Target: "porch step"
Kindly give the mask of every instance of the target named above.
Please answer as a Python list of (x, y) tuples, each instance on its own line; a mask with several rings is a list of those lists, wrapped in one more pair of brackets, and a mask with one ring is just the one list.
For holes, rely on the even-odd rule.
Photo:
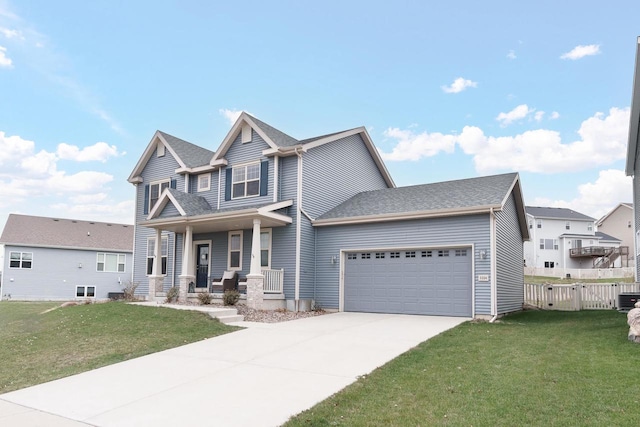
[(222, 323), (227, 324), (236, 322), (240, 322), (244, 320), (244, 316), (236, 314), (237, 315), (227, 315), (221, 316), (214, 313), (210, 313), (210, 316), (216, 318)]

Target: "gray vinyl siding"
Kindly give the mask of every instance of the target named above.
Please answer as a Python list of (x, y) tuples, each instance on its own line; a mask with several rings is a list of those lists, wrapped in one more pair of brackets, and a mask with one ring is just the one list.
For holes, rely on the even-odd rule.
[(316, 300), (321, 307), (335, 309), (339, 308), (339, 277), (341, 260), (333, 265), (330, 261), (331, 257), (340, 255), (340, 250), (390, 248), (421, 247), (421, 248), (466, 246), (475, 245), (473, 277), (475, 281), (475, 315), (490, 315), (491, 301), (490, 282), (480, 282), (476, 280), (478, 275), (490, 275), (490, 259), (481, 260), (479, 254), (481, 250), (490, 251), (490, 231), (488, 214), (466, 216), (385, 222), (364, 224), (317, 227), (316, 258)]
[[(96, 299), (106, 299), (109, 292), (121, 292), (126, 283), (131, 279), (132, 267), (132, 253), (123, 252), (33, 247), (23, 247), (8, 245), (5, 248), (5, 257), (3, 269), (3, 276), (2, 299), (25, 300), (73, 300), (76, 296), (76, 286), (96, 286)], [(97, 272), (97, 256), (100, 252), (125, 254), (125, 272)], [(32, 269), (9, 268), (10, 252), (32, 252)]]
[(315, 231), (311, 224), (310, 220), (305, 216), (301, 215), (301, 253), (300, 280), (300, 299), (314, 299), (315, 272), (316, 257), (315, 250)]
[[(160, 157), (152, 155), (140, 174), (145, 181), (136, 185), (136, 224), (147, 219), (147, 214), (144, 214), (145, 186), (156, 181), (176, 179), (176, 189), (184, 192), (185, 184), (185, 176), (176, 174), (175, 170), (180, 166), (167, 149), (164, 156)], [(148, 278), (146, 270), (147, 238), (155, 236), (155, 230), (137, 225), (134, 240), (134, 265), (133, 280), (139, 284), (136, 293), (140, 295), (149, 295)], [(174, 233), (165, 233), (170, 235), (167, 265), (167, 275), (164, 281), (164, 289), (171, 286), (174, 272), (172, 267), (174, 263), (172, 250), (175, 239)], [(174, 206), (168, 204), (164, 211), (174, 211), (177, 216), (177, 211)], [(167, 212), (163, 212), (163, 216), (167, 216)]]
[[(268, 161), (268, 190), (267, 195), (250, 197), (225, 201), (226, 172), (226, 168), (222, 168), (221, 181), (221, 208), (239, 208), (269, 202), (273, 200), (273, 194), (274, 164), (273, 157), (267, 158), (262, 155), (262, 151), (271, 147), (255, 132), (252, 130), (252, 141), (247, 143), (241, 143), (241, 132), (229, 148), (224, 157), (228, 162), (228, 167), (232, 168), (237, 165), (247, 164), (245, 163)], [(217, 206), (217, 201), (211, 206)]]
[(513, 194), (507, 200), (502, 211), (496, 213), (496, 270), (497, 302), (498, 314), (521, 310), (524, 299), (523, 245), (523, 241)]
[[(198, 191), (198, 178), (199, 174), (189, 175), (189, 192), (198, 196), (205, 198), (209, 204), (213, 209), (217, 209), (218, 197), (218, 189), (219, 171), (217, 170), (213, 172), (210, 172), (210, 189), (207, 191)], [(221, 203), (224, 198), (224, 187), (221, 187), (222, 197)], [(177, 187), (180, 191), (184, 191), (184, 188)]]
[(158, 217), (163, 218), (180, 216), (180, 214), (178, 210), (173, 203), (167, 203), (167, 204), (162, 211)]
[(302, 205), (304, 210), (314, 219), (360, 192), (388, 188), (378, 168), (373, 160), (360, 135), (353, 135), (342, 139), (313, 148), (303, 154), (303, 190)]

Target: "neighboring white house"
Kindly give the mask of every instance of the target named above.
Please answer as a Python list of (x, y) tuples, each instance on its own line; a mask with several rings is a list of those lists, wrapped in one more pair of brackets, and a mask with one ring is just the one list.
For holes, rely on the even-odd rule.
[(595, 232), (595, 219), (567, 208), (535, 207), (526, 206), (527, 219), (531, 240), (524, 243), (524, 267), (578, 269), (605, 268), (626, 266), (628, 250), (620, 247), (620, 239), (601, 232)]
[[(596, 222), (597, 231), (613, 236), (615, 236), (621, 240), (620, 247), (628, 247), (631, 254), (634, 243), (633, 208), (633, 203), (620, 203)], [(634, 256), (629, 256), (629, 266), (634, 266)]]

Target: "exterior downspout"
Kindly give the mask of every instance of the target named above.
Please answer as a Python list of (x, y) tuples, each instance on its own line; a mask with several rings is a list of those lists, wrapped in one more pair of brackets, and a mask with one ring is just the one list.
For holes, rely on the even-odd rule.
[(295, 277), (294, 308), (296, 312), (299, 310), (300, 278), (301, 243), (301, 233), (302, 189), (302, 166), (303, 168), (302, 154), (297, 150), (300, 150), (296, 147), (295, 152), (298, 157), (297, 178), (297, 188), (296, 231), (296, 236), (295, 259), (296, 264)]
[(177, 244), (177, 233), (174, 232), (173, 235), (174, 236), (173, 243), (173, 252), (172, 267), (172, 271), (171, 286), (175, 288), (176, 267)]
[(137, 201), (138, 199), (138, 188), (139, 184), (137, 182), (134, 186), (135, 198), (136, 202), (134, 205), (134, 219), (133, 223), (134, 239), (132, 257), (131, 283), (134, 283), (135, 272), (136, 262), (135, 264), (136, 252), (136, 247), (137, 227), (138, 205)]
[(492, 207), (490, 210), (490, 261), (491, 283), (491, 312), (492, 318), (490, 319), (490, 323), (494, 323), (498, 316), (497, 301), (497, 292), (496, 269), (496, 215)]
[(218, 211), (220, 209), (221, 195), (221, 172), (222, 168), (219, 168), (218, 171), (218, 186), (217, 203), (217, 207)]

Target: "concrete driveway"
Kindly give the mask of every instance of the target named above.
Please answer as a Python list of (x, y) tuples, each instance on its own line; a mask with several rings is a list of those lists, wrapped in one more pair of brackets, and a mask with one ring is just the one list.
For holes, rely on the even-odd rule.
[(0, 395), (0, 425), (15, 426), (190, 426), (277, 426), (296, 414), (323, 400), (372, 370), (422, 342), (469, 319), (459, 318), (357, 313), (336, 313), (275, 324), (241, 322), (247, 329), (120, 363), (40, 385)]

